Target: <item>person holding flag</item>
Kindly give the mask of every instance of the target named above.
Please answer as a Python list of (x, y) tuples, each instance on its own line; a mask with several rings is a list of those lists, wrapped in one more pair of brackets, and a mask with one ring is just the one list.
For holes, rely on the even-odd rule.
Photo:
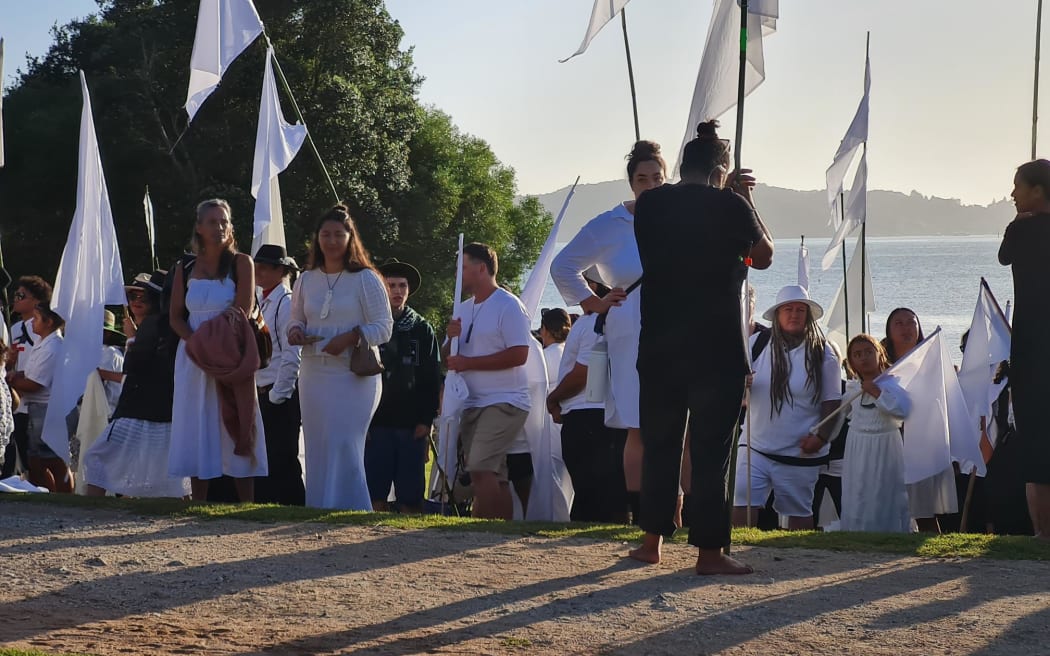
[[(645, 532), (642, 546), (630, 552), (631, 558), (648, 563), (659, 563), (663, 537), (674, 534), (683, 444), (688, 415), (691, 466), (690, 543), (699, 548), (696, 574), (746, 574), (754, 570), (723, 553), (730, 546), (729, 505), (726, 493), (733, 429), (739, 413), (749, 367), (742, 330), (741, 293), (748, 266), (764, 270), (772, 264), (773, 244), (771, 235), (755, 212), (751, 191), (755, 182), (746, 169), (729, 174), (729, 141), (718, 138), (716, 121), (699, 125), (696, 138), (684, 148), (680, 183), (641, 193), (635, 208), (634, 230), (643, 274), (637, 368), (640, 385), (639, 405), (643, 446), (641, 527)], [(692, 282), (683, 295), (683, 280)]]
[(1012, 195), (1019, 215), (1007, 226), (998, 255), (1001, 264), (1011, 266), (1014, 282), (1015, 305), (1010, 356), (1010, 375), (1015, 423), (1023, 457), (1028, 504), (1036, 537), (1050, 542), (1050, 422), (1041, 406), (1050, 391), (1045, 374), (1050, 367), (1050, 342), (1046, 338), (1046, 327), (1050, 322), (1050, 276), (1047, 271), (1046, 254), (1050, 248), (1050, 161), (1043, 159), (1022, 164), (1016, 172)]

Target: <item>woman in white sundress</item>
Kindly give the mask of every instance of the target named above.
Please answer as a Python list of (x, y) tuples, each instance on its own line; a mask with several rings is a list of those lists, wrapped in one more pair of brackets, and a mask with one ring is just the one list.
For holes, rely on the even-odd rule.
[(209, 480), (227, 475), (235, 479), (238, 497), (243, 503), (254, 500), (254, 477), (268, 474), (263, 424), (255, 395), (255, 441), (250, 455), (236, 455), (234, 441), (224, 424), (216, 380), (195, 364), (187, 353), (186, 342), (203, 323), (223, 313), (228, 308), (236, 304), (247, 314), (251, 310), (255, 291), (254, 266), (250, 256), (237, 252), (233, 233), (231, 208), (224, 199), (202, 201), (197, 207), (192, 246), (196, 257), (191, 264), (179, 263), (174, 274), (170, 312), (170, 327), (181, 338), (175, 362), (169, 474), (176, 477), (190, 476), (193, 500), (206, 500)]

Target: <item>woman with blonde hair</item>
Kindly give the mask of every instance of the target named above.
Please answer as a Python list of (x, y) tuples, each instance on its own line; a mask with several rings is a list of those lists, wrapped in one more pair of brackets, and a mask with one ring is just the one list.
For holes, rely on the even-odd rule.
[(346, 206), (337, 205), (323, 215), (314, 230), (308, 265), (294, 285), (291, 314), (287, 337), (289, 345), (303, 346), (299, 383), (306, 461), (306, 506), (356, 510), (373, 510), (364, 467), (364, 453), (367, 431), (381, 399), (381, 376), (361, 369), (352, 370), (354, 358), (362, 362), (379, 361), (378, 346), (390, 340), (394, 323), (384, 280), (377, 272)]

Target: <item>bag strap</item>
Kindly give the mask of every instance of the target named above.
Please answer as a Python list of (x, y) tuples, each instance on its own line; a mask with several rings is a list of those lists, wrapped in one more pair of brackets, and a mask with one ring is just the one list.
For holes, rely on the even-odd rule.
[(756, 340), (751, 349), (751, 360), (753, 364), (765, 348), (769, 343), (771, 339), (771, 331), (767, 330), (758, 333)]
[(278, 319), (281, 303), (287, 298), (291, 296), (291, 293), (284, 293), (277, 301), (274, 313), (274, 330), (272, 334), (276, 337), (279, 351), (283, 349), (280, 338), (280, 331), (278, 327)]
[[(604, 328), (608, 314), (601, 314), (596, 319), (594, 327), (594, 332), (599, 336), (604, 335)], [(643, 279), (642, 277), (639, 278), (625, 289), (625, 295), (628, 295), (642, 285)]]

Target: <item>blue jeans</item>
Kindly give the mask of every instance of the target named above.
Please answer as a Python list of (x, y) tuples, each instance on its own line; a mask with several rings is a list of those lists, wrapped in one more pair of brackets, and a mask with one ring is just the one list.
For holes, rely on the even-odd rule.
[(372, 425), (369, 430), (365, 446), (364, 460), (368, 489), (373, 502), (387, 502), (391, 484), (393, 484), (398, 505), (418, 508), (422, 505), (424, 494), (425, 459), (428, 443), (426, 438), (414, 438), (414, 428), (403, 428), (381, 427)]

